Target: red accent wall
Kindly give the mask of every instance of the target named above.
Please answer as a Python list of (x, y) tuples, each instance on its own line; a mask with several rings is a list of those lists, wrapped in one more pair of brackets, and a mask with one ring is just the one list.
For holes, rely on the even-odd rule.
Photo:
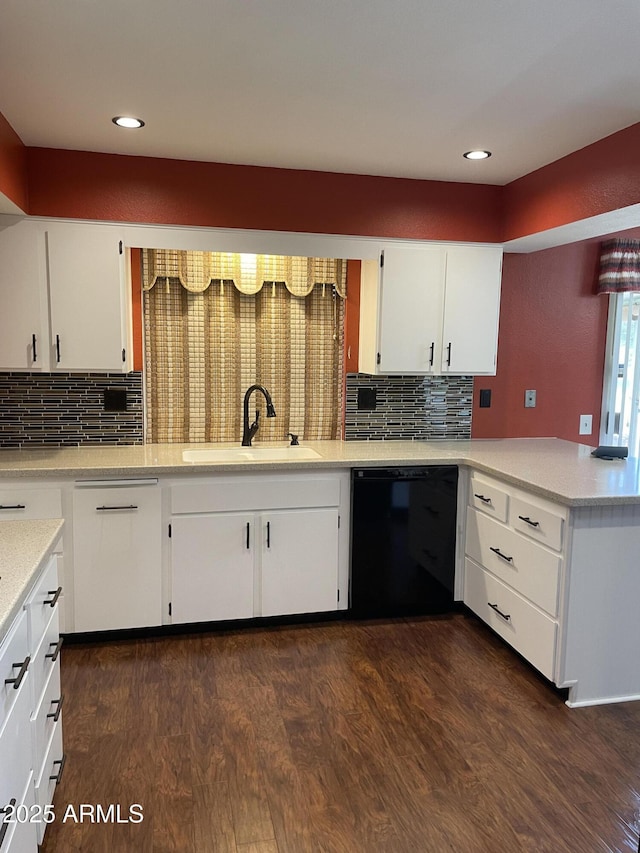
[[(600, 238), (528, 254), (505, 254), (504, 258), (497, 372), (496, 377), (475, 377), (472, 438), (486, 438), (551, 436), (598, 445), (608, 305), (608, 297), (595, 295), (595, 283), (598, 270), (600, 242)], [(578, 436), (580, 414), (593, 414), (593, 431), (591, 436)], [(492, 389), (491, 408), (478, 408), (479, 391), (482, 387)], [(524, 393), (528, 388), (537, 390), (537, 406), (530, 409), (524, 408)]]
[(422, 239), (497, 242), (501, 241), (501, 190), (499, 186), (406, 179), (173, 160), (30, 147), (28, 154), (30, 215), (181, 225), (400, 237)]
[(568, 155), (509, 184), (504, 187), (504, 240), (513, 239), (635, 204), (640, 203), (640, 122)]
[(0, 191), (19, 207), (26, 212), (28, 207), (27, 182), (27, 150), (22, 142), (4, 116), (0, 112)]

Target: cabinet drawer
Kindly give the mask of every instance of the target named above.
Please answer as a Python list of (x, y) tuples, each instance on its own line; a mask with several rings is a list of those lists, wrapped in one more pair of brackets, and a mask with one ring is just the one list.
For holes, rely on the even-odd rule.
[(37, 708), (40, 703), (43, 691), (50, 677), (53, 670), (59, 663), (59, 645), (60, 639), (57, 609), (53, 615), (43, 634), (40, 645), (32, 658), (30, 667), (32, 683), (32, 707)]
[(33, 766), (35, 778), (39, 778), (41, 773), (46, 753), (47, 746), (51, 738), (55, 725), (61, 717), (62, 707), (62, 699), (60, 679), (60, 664), (58, 659), (49, 675), (49, 679), (44, 689), (41, 700), (32, 717), (33, 740), (35, 747)]
[(564, 517), (550, 509), (541, 508), (534, 503), (519, 497), (512, 497), (510, 504), (509, 522), (514, 529), (556, 550), (561, 550), (563, 541)]
[[(23, 609), (17, 617), (0, 647), (0, 730), (19, 694), (23, 692), (29, 693), (29, 680), (31, 673), (25, 675), (19, 689), (14, 689), (14, 683), (6, 683), (6, 680), (18, 678), (22, 667), (29, 655), (27, 620), (26, 614)], [(30, 661), (27, 668), (31, 668)]]
[[(0, 846), (2, 853), (36, 853), (38, 844), (36, 823), (28, 820), (21, 820), (8, 825), (5, 836)], [(16, 806), (22, 804), (26, 807), (28, 815), (33, 815), (33, 807), (35, 803), (34, 792), (33, 776), (30, 772), (21, 798), (16, 797)]]
[(499, 488), (493, 483), (480, 477), (473, 475), (470, 482), (469, 505), (501, 521), (506, 522), (508, 509), (508, 497), (507, 493)]
[[(64, 760), (62, 734), (62, 720), (61, 717), (55, 725), (47, 750), (40, 775), (36, 782), (35, 789), (35, 796), (36, 804), (40, 806), (41, 810), (52, 803), (56, 787), (61, 778), (64, 765)], [(38, 844), (42, 844), (46, 824), (42, 823), (37, 825), (38, 833)]]
[(321, 476), (298, 479), (291, 475), (279, 478), (273, 475), (262, 477), (245, 478), (241, 476), (173, 485), (171, 489), (171, 514), (182, 514), (315, 507), (338, 506), (340, 502), (340, 478), (336, 476)]
[(545, 676), (553, 681), (557, 628), (556, 622), (529, 603), (519, 595), (470, 559), (465, 560), (465, 580), (464, 603)]
[(558, 596), (561, 561), (560, 556), (549, 551), (470, 507), (467, 512), (466, 551), (468, 555), (523, 595), (553, 616), (558, 614)]
[(30, 693), (26, 682), (23, 689), (19, 689), (17, 698), (0, 731), (0, 803), (3, 807), (15, 798), (18, 804), (31, 770)]
[(0, 520), (62, 518), (61, 490), (54, 488), (49, 489), (0, 489)]
[(57, 556), (53, 556), (29, 597), (26, 607), (28, 620), (29, 646), (32, 657), (41, 641), (42, 636), (54, 613), (58, 613), (61, 590), (58, 581), (58, 575)]

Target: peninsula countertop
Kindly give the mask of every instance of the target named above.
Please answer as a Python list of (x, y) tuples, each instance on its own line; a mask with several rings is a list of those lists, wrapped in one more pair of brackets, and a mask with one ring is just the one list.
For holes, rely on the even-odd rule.
[[(555, 438), (520, 438), (516, 439), (437, 440), (425, 441), (329, 441), (303, 442), (301, 447), (316, 450), (317, 458), (303, 459), (296, 456), (296, 447), (290, 447), (291, 455), (279, 460), (245, 459), (235, 461), (193, 462), (183, 461), (184, 451), (238, 446), (207, 444), (156, 444), (117, 446), (88, 446), (39, 450), (0, 450), (0, 482), (15, 478), (82, 479), (183, 476), (193, 474), (212, 474), (236, 472), (280, 472), (302, 470), (340, 469), (367, 466), (455, 464), (474, 468), (569, 506), (607, 505), (640, 503), (640, 460), (631, 457), (623, 461), (607, 461), (590, 457), (592, 447)], [(262, 446), (256, 441), (256, 451)]]
[(0, 643), (3, 639), (25, 601), (39, 573), (52, 553), (63, 527), (63, 519), (47, 519), (40, 520), (0, 521)]

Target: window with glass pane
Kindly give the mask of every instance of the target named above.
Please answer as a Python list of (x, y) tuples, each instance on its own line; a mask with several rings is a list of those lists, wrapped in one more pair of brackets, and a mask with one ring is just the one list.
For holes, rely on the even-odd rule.
[(628, 446), (630, 455), (638, 456), (640, 451), (639, 413), (640, 405), (640, 349), (638, 339), (638, 332), (640, 312), (640, 292), (624, 292), (610, 295), (610, 302), (604, 389), (600, 440), (602, 444)]

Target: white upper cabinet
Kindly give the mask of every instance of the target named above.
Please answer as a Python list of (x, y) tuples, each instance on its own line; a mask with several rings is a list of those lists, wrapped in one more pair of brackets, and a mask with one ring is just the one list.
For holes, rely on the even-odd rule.
[(458, 375), (495, 374), (501, 277), (502, 248), (493, 247), (447, 246), (434, 244), (422, 247), (393, 247), (383, 249), (380, 264), (366, 260), (362, 266), (359, 369), (364, 373), (426, 375), (454, 374)]
[(120, 229), (116, 226), (69, 223), (27, 219), (0, 228), (0, 296), (3, 308), (0, 324), (0, 370), (86, 372), (127, 372), (132, 369), (131, 334), (131, 307), (128, 283), (129, 277)]
[(98, 371), (125, 372), (129, 369), (130, 347), (128, 337), (128, 318), (129, 314), (125, 278), (123, 243), (118, 229), (105, 226), (61, 223), (48, 226), (46, 231), (49, 281), (51, 334), (51, 370), (70, 371)]
[(442, 373), (461, 375), (496, 375), (496, 365), (501, 281), (502, 249), (490, 247), (470, 247), (455, 246), (446, 249), (446, 271), (442, 347)]
[(32, 223), (24, 220), (8, 226), (0, 225), (0, 302), (2, 309), (0, 324), (0, 370), (35, 371), (48, 369), (49, 346), (46, 291), (41, 285), (46, 276), (46, 261), (44, 240)]

